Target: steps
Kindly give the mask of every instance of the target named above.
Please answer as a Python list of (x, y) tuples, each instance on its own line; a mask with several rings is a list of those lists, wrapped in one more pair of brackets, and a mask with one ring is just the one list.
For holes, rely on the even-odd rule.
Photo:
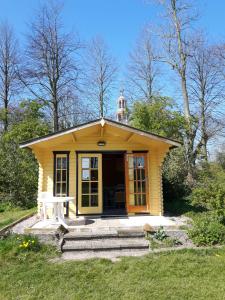
[(71, 231), (63, 236), (63, 240), (61, 245), (61, 249), (63, 253), (67, 252), (80, 253), (78, 254), (86, 253), (85, 255), (93, 253), (99, 253), (101, 256), (101, 253), (117, 252), (117, 253), (122, 255), (122, 252), (127, 252), (131, 253), (132, 251), (136, 252), (140, 250), (149, 250), (149, 242), (145, 238), (143, 231), (127, 230), (122, 230), (112, 229), (108, 230), (95, 231), (91, 230), (82, 232), (83, 231)]

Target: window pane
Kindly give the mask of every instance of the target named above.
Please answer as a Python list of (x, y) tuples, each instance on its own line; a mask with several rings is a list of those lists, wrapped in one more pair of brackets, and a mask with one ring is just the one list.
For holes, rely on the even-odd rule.
[(137, 157), (137, 168), (144, 168), (144, 157)]
[(56, 163), (57, 169), (61, 169), (61, 157), (57, 157), (56, 159)]
[(98, 170), (91, 170), (91, 180), (94, 181), (98, 181)]
[(137, 182), (135, 180), (134, 185), (134, 191), (136, 194), (137, 190)]
[(83, 170), (85, 168), (90, 168), (90, 159), (85, 157), (83, 158), (82, 159), (82, 166)]
[(134, 161), (133, 162), (134, 168), (137, 168), (137, 157), (134, 157)]
[(66, 194), (66, 183), (62, 183), (62, 194)]
[(67, 177), (67, 170), (62, 170), (62, 181), (66, 181)]
[(82, 180), (90, 180), (90, 170), (82, 170)]
[(89, 182), (82, 182), (82, 194), (89, 194), (90, 193), (89, 188)]
[(61, 171), (59, 170), (57, 170), (56, 179), (57, 182), (61, 181)]
[(135, 206), (138, 206), (138, 195), (137, 194), (133, 195), (135, 196)]
[(146, 179), (145, 178), (145, 169), (141, 169), (138, 171), (142, 174), (140, 175), (142, 180)]
[(145, 188), (146, 182), (144, 181), (142, 181), (142, 193), (145, 193), (146, 189)]
[(91, 193), (98, 193), (98, 182), (92, 182), (91, 185)]
[(137, 178), (137, 169), (133, 169), (134, 176), (134, 180), (138, 179)]
[(141, 181), (136, 182), (138, 183), (138, 192), (141, 192)]
[(67, 161), (66, 157), (62, 157), (62, 169), (67, 169)]
[(146, 205), (146, 195), (144, 194), (142, 194), (142, 205)]
[(98, 166), (98, 158), (96, 157), (92, 157), (91, 160), (91, 168), (96, 168), (97, 170)]
[(94, 207), (98, 206), (98, 195), (91, 195), (91, 206)]
[(89, 207), (89, 195), (82, 195), (82, 207)]
[(58, 183), (57, 182), (56, 189), (56, 193), (59, 194), (60, 194), (60, 185), (62, 184)]

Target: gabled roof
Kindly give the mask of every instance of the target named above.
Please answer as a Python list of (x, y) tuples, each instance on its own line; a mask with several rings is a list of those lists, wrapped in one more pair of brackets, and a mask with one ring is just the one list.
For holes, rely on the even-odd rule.
[(63, 135), (79, 131), (86, 128), (93, 126), (98, 125), (104, 126), (106, 124), (134, 133), (151, 139), (160, 141), (171, 145), (172, 146), (177, 147), (181, 145), (182, 144), (178, 141), (168, 138), (142, 130), (138, 129), (134, 127), (105, 118), (100, 118), (102, 119), (98, 119), (85, 123), (66, 129), (56, 132), (48, 134), (47, 135), (31, 139), (20, 143), (20, 148), (30, 147), (32, 145), (36, 144), (53, 139), (54, 138), (59, 137)]

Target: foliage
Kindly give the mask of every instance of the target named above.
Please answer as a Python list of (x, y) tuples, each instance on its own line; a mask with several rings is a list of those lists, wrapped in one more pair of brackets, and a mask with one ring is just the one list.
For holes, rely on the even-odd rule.
[(225, 227), (214, 215), (210, 214), (204, 214), (203, 212), (203, 214), (199, 216), (194, 220), (192, 228), (188, 230), (188, 235), (197, 246), (213, 245), (218, 244), (225, 244)]
[(216, 160), (219, 165), (225, 170), (225, 152), (223, 151), (218, 151), (216, 154)]
[(185, 161), (184, 152), (184, 147), (180, 147), (170, 151), (167, 156), (164, 162), (162, 171), (163, 177), (163, 186), (164, 206), (164, 210), (173, 214), (178, 214), (183, 213), (190, 209), (191, 209), (190, 204), (186, 199), (186, 197), (190, 192), (190, 188), (186, 180), (187, 176), (187, 169)]
[(198, 175), (195, 187), (194, 187), (190, 196), (193, 205), (207, 210), (212, 211), (225, 223), (225, 171), (217, 164), (210, 163), (212, 164), (208, 164), (198, 171)]
[[(152, 102), (144, 102), (138, 101), (134, 103), (130, 118), (132, 125), (143, 130), (145, 130), (170, 138), (176, 138), (181, 139), (185, 125), (182, 115), (177, 111), (173, 101), (167, 97), (154, 97)], [(189, 191), (188, 185), (186, 181), (187, 174), (187, 170), (184, 151), (184, 147), (179, 147), (179, 148), (171, 150), (164, 161), (163, 170), (163, 190), (165, 207), (165, 211), (175, 212), (177, 213), (177, 203), (180, 207), (178, 211), (183, 212), (183, 208), (185, 204), (183, 200), (186, 195), (188, 195)], [(172, 208), (176, 205), (175, 209)]]
[(169, 138), (173, 138), (180, 139), (182, 135), (182, 131), (184, 127), (184, 120), (182, 114), (175, 110), (176, 106), (172, 99), (165, 97), (158, 96), (153, 98), (152, 102), (146, 101), (138, 101), (134, 102), (133, 107), (131, 111), (130, 121), (133, 126), (140, 129), (149, 131), (153, 133), (161, 135)]
[(18, 251), (32, 251), (36, 252), (40, 250), (41, 249), (41, 245), (37, 237), (33, 236), (26, 235), (22, 236), (18, 236), (17, 238), (18, 244)]
[(168, 236), (164, 239), (161, 241), (160, 241), (156, 239), (152, 236), (151, 236), (147, 239), (149, 239), (150, 245), (151, 250), (165, 248), (173, 248), (182, 245), (182, 244), (178, 239), (169, 237)]
[(160, 226), (154, 234), (153, 237), (158, 240), (160, 241), (164, 241), (162, 240), (166, 239), (167, 236), (165, 231), (163, 227), (164, 226)]
[(0, 202), (10, 202), (15, 205), (29, 208), (33, 206), (35, 202), (35, 196), (37, 188), (38, 167), (34, 157), (30, 150), (23, 150), (19, 148), (19, 143), (25, 140), (43, 135), (48, 132), (48, 125), (43, 120), (43, 115), (41, 111), (42, 106), (35, 101), (23, 101), (20, 105), (20, 121), (11, 125), (10, 130), (1, 137), (0, 146)]

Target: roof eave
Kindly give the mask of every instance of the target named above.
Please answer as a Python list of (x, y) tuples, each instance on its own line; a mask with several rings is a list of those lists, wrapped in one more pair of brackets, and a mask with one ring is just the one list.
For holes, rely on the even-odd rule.
[(105, 123), (114, 126), (118, 128), (123, 128), (123, 129), (151, 139), (169, 144), (172, 147), (179, 147), (182, 145), (180, 142), (157, 135), (141, 130), (135, 128), (125, 124), (119, 123), (109, 119), (104, 118), (100, 119), (99, 119), (86, 123), (55, 133), (52, 133), (43, 137), (32, 139), (34, 140), (26, 141), (20, 144), (19, 148), (30, 148), (34, 145), (39, 143), (42, 142), (62, 136), (62, 135), (71, 133), (80, 130), (87, 128), (91, 126), (101, 124), (103, 127)]

